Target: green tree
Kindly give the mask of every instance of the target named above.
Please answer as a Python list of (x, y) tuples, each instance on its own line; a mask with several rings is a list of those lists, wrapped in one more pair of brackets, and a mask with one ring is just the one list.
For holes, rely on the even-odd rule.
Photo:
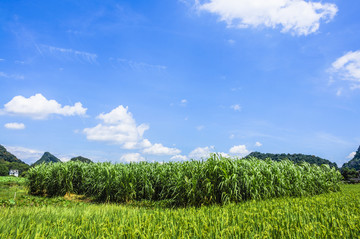
[(359, 175), (358, 171), (357, 171), (353, 168), (352, 168), (345, 167), (341, 168), (341, 173), (344, 178), (344, 180), (350, 180), (352, 178), (357, 178)]
[(4, 164), (0, 164), (0, 176), (5, 176), (9, 175), (9, 168)]

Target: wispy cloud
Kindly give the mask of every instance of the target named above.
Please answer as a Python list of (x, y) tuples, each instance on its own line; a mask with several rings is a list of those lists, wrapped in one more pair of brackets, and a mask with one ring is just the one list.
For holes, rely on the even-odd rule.
[(316, 134), (316, 138), (317, 136), (318, 140), (320, 140), (324, 142), (338, 144), (344, 145), (348, 145), (350, 144), (349, 142), (338, 137), (329, 133), (323, 132), (319, 132)]
[(204, 129), (206, 127), (204, 125), (200, 125), (195, 128), (199, 131), (200, 131)]
[(46, 45), (40, 44), (42, 45), (36, 45), (38, 52), (42, 55), (54, 57), (61, 60), (70, 61), (75, 61), (84, 62), (88, 63), (93, 64), (97, 62), (97, 54), (81, 51), (66, 48), (62, 48), (53, 46)]
[(356, 153), (357, 152), (351, 152), (346, 158), (351, 160), (352, 159), (353, 159)]
[(17, 146), (5, 146), (8, 151), (13, 154), (20, 159), (25, 161), (29, 163), (33, 163), (41, 157), (44, 152), (39, 150), (33, 149)]
[(6, 78), (19, 80), (23, 80), (25, 77), (23, 75), (19, 74), (8, 74), (4, 72), (0, 72), (0, 77)]
[(163, 65), (153, 64), (148, 63), (144, 62), (135, 61), (127, 59), (121, 58), (111, 58), (109, 59), (114, 67), (118, 67), (117, 66), (124, 68), (128, 68), (135, 71), (142, 71), (155, 70), (162, 71), (167, 69), (167, 67)]
[(239, 111), (240, 112), (242, 108), (239, 104), (236, 104), (229, 107), (231, 108), (235, 111)]

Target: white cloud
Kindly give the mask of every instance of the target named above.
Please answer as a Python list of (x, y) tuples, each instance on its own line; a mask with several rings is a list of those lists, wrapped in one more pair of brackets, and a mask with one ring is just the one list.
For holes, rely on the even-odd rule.
[(208, 158), (210, 155), (210, 154), (214, 152), (214, 146), (209, 146), (211, 147), (205, 146), (207, 147), (199, 147), (195, 149), (189, 153), (189, 158), (194, 159)]
[(229, 158), (231, 157), (231, 155), (227, 153), (223, 152), (218, 152), (217, 154), (221, 155), (222, 157)]
[(182, 99), (180, 102), (180, 106), (186, 106), (188, 102), (186, 99)]
[[(351, 91), (352, 90), (360, 89), (360, 50), (353, 52), (351, 51), (340, 57), (335, 61), (332, 64), (332, 66), (330, 70), (331, 76), (331, 82), (333, 83), (335, 82), (334, 78), (337, 79), (344, 81), (348, 83), (348, 87)], [(342, 94), (343, 90), (342, 88), (339, 88), (336, 93), (339, 97)]]
[(148, 139), (143, 139), (143, 133), (150, 128), (147, 124), (141, 124), (137, 126), (131, 112), (128, 112), (128, 108), (121, 105), (106, 114), (102, 113), (97, 118), (101, 119), (103, 122), (92, 128), (86, 128), (82, 131), (86, 134), (88, 140), (101, 141), (105, 141), (120, 144), (127, 149), (131, 149), (148, 147), (152, 146)]
[(15, 122), (11, 123), (7, 123), (3, 126), (8, 129), (13, 129), (18, 130), (25, 129), (25, 125), (22, 123), (18, 123)]
[(250, 151), (246, 149), (246, 146), (244, 145), (236, 145), (238, 146), (234, 146), (228, 151), (232, 154), (235, 154), (241, 156), (239, 157), (244, 157), (250, 153)]
[(99, 124), (92, 128), (86, 128), (82, 131), (85, 133), (88, 140), (101, 141), (109, 142), (119, 144), (125, 149), (142, 149), (144, 153), (148, 154), (161, 155), (173, 155), (178, 154), (181, 152), (179, 149), (166, 147), (159, 143), (153, 144), (147, 139), (143, 137), (145, 131), (149, 129), (149, 124), (143, 124), (137, 125), (132, 113), (128, 111), (128, 108), (121, 105), (107, 113), (102, 113), (96, 117), (104, 122)]
[(262, 143), (258, 142), (256, 142), (255, 145), (257, 147), (261, 147), (262, 145)]
[(232, 133), (229, 137), (230, 139), (234, 139), (235, 137), (234, 133), (233, 135)]
[(346, 158), (351, 160), (352, 159), (353, 159), (356, 153), (357, 152), (351, 152)]
[(176, 155), (182, 152), (178, 149), (174, 148), (169, 148), (162, 145), (162, 144), (157, 143), (147, 148), (143, 149), (143, 153), (147, 154), (158, 155)]
[(70, 161), (71, 157), (65, 156), (59, 158), (62, 162), (66, 162)]
[(240, 105), (236, 104), (234, 105), (232, 105), (231, 108), (235, 111), (241, 111), (241, 109), (242, 109)]
[(145, 158), (140, 155), (142, 154), (138, 153), (130, 153), (122, 155), (120, 159), (121, 161), (130, 163), (131, 162), (136, 162), (145, 161)]
[(45, 119), (52, 114), (56, 114), (66, 116), (81, 115), (85, 115), (87, 108), (83, 108), (80, 102), (75, 103), (74, 106), (69, 106), (67, 105), (63, 107), (57, 101), (53, 100), (48, 100), (41, 94), (37, 94), (26, 99), (24, 96), (15, 96), (12, 100), (5, 104), (3, 111), (10, 114), (26, 116), (30, 117), (34, 119)]
[(185, 155), (181, 155), (177, 154), (179, 155), (175, 155), (170, 158), (172, 160), (182, 160), (183, 161), (188, 160), (188, 157)]
[(96, 63), (97, 55), (92, 53), (70, 49), (62, 48), (46, 45), (41, 45), (37, 46), (37, 48), (40, 54), (47, 55), (55, 57), (61, 60), (69, 61), (78, 61), (90, 63)]
[(289, 32), (296, 35), (307, 35), (316, 32), (319, 28), (321, 20), (327, 22), (333, 19), (338, 10), (335, 4), (316, 2), (301, 0), (210, 0), (203, 3), (197, 2), (197, 9), (210, 12), (219, 16), (221, 21), (226, 22), (228, 27), (245, 28), (263, 26), (273, 28), (280, 27), (282, 32)]
[(29, 162), (27, 163), (32, 163), (39, 159), (41, 159), (40, 158), (44, 152), (39, 150), (31, 149), (23, 147), (15, 146), (5, 146), (8, 151), (13, 154), (20, 159)]

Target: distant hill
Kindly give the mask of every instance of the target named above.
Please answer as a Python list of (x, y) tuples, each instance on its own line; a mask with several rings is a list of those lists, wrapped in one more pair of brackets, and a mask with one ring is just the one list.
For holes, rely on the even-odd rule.
[(7, 162), (13, 162), (22, 163), (26, 164), (24, 162), (19, 159), (14, 155), (9, 152), (8, 152), (4, 146), (0, 145), (0, 159), (1, 159)]
[(294, 162), (295, 163), (299, 163), (304, 161), (309, 163), (312, 164), (322, 165), (323, 164), (327, 164), (331, 167), (335, 167), (337, 170), (337, 164), (330, 161), (313, 155), (295, 154), (274, 154), (268, 153), (252, 152), (245, 158), (252, 157), (256, 157), (256, 158), (264, 160), (264, 159), (269, 158), (275, 161), (280, 161), (286, 159), (287, 159)]
[(0, 172), (0, 176), (5, 176), (9, 174), (9, 170), (11, 169), (15, 169), (19, 170), (20, 175), (23, 172), (28, 170), (29, 169), (29, 165), (28, 165), (19, 159), (14, 155), (7, 151), (5, 147), (1, 145), (0, 146), (0, 168), (1, 168)]
[(342, 168), (348, 168), (352, 169), (352, 168), (356, 170), (360, 170), (360, 145), (355, 155), (353, 156), (355, 157), (348, 162), (343, 164)]
[(51, 163), (49, 162), (58, 163), (62, 163), (62, 161), (50, 153), (49, 152), (45, 152), (39, 160), (38, 160), (33, 164), (31, 165), (33, 166), (43, 163)]
[(80, 161), (86, 163), (93, 163), (90, 159), (80, 156), (72, 158), (71, 159), (70, 161)]

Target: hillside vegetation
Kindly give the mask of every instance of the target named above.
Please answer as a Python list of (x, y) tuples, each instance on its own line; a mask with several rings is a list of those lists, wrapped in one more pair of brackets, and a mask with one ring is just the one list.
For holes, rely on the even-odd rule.
[(332, 167), (338, 168), (337, 164), (330, 161), (313, 155), (295, 154), (273, 154), (269, 153), (251, 152), (246, 158), (254, 157), (260, 159), (270, 159), (275, 161), (279, 161), (287, 159), (295, 163), (307, 162), (307, 163), (319, 165), (326, 164)]
[(34, 166), (44, 163), (46, 164), (51, 163), (62, 163), (62, 161), (55, 156), (48, 152), (45, 152), (40, 159), (35, 162), (32, 166)]
[(79, 161), (85, 163), (93, 163), (93, 161), (87, 158), (80, 156), (72, 158), (71, 159), (70, 161)]
[(353, 158), (354, 159), (352, 159), (348, 162), (344, 164), (343, 164), (342, 168), (344, 168), (355, 169), (356, 171), (360, 170), (360, 145)]
[(23, 172), (28, 170), (30, 166), (25, 163), (19, 159), (14, 155), (7, 151), (5, 147), (1, 145), (0, 146), (0, 176), (4, 176), (9, 175), (9, 170), (12, 169), (18, 169), (20, 174)]

